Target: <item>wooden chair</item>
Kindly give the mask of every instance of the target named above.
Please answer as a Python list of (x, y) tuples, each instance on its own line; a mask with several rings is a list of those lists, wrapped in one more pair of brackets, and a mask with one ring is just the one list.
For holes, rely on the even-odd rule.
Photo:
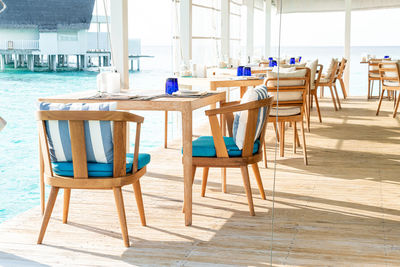
[(317, 75), (317, 77), (314, 82), (310, 84), (311, 106), (312, 109), (313, 103), (314, 98), (319, 118), (320, 123), (322, 123), (322, 119), (319, 105), (317, 93), (317, 86), (319, 83), (322, 75), (323, 65), (319, 64), (318, 64), (316, 73)]
[[(338, 66), (338, 61), (334, 62), (331, 68), (327, 74), (328, 75), (322, 75), (322, 76), (319, 81), (316, 85), (316, 88), (320, 87), (320, 97), (324, 97), (323, 96), (324, 87), (329, 87), (330, 89), (332, 100), (334, 107), (335, 111), (339, 111), (338, 110), (336, 103), (336, 99), (338, 96), (335, 83), (334, 83), (337, 76)], [(334, 93), (335, 90), (335, 95)], [(335, 97), (336, 94), (336, 98)]]
[[(212, 137), (208, 136), (201, 137), (193, 141), (193, 155), (192, 162), (194, 171), (193, 178), (197, 167), (203, 167), (202, 191), (200, 196), (205, 197), (209, 168), (212, 167), (222, 168), (226, 176), (225, 168), (241, 168), (242, 177), (250, 211), (250, 215), (255, 216), (251, 189), (249, 180), (248, 165), (252, 166), (262, 199), (266, 199), (264, 190), (259, 170), (257, 163), (263, 159), (262, 146), (264, 139), (267, 118), (269, 113), (272, 102), (272, 97), (242, 104), (237, 102), (227, 103), (223, 104), (221, 108), (207, 110), (206, 114), (209, 118), (212, 133)], [(234, 112), (239, 112), (248, 111), (248, 119), (245, 131), (245, 139), (242, 151), (236, 146), (232, 138), (233, 132)], [(259, 138), (254, 142), (259, 110), (263, 107), (267, 108)], [(223, 115), (225, 122), (226, 120), (229, 137), (224, 137), (220, 127), (217, 115)], [(223, 174), (223, 187), (226, 188), (226, 178)]]
[[(71, 189), (104, 189), (113, 190), (119, 218), (124, 244), (127, 248), (129, 245), (129, 241), (123, 197), (121, 187), (132, 184), (133, 186), (142, 225), (146, 225), (143, 203), (139, 179), (146, 173), (146, 165), (150, 160), (149, 154), (139, 154), (140, 129), (144, 118), (127, 112), (111, 111), (38, 111), (37, 116), (39, 131), (39, 136), (40, 148), (44, 163), (44, 176), (46, 183), (51, 186), (51, 190), (45, 211), (37, 243), (41, 244), (60, 188), (64, 189), (64, 200), (63, 223), (67, 223)], [(113, 163), (107, 164), (102, 164), (102, 168), (106, 165), (110, 169), (101, 176), (98, 163), (87, 163), (87, 150), (85, 142), (85, 121), (113, 121)], [(65, 162), (70, 166), (69, 174), (60, 175), (61, 170), (60, 163), (51, 161), (48, 139), (48, 135), (46, 123), (48, 120), (55, 121), (68, 121), (72, 156), (72, 162)], [(135, 149), (132, 159), (132, 165), (127, 164), (126, 143), (127, 138), (126, 133), (127, 122), (132, 122), (136, 123)], [(149, 159), (141, 159), (141, 155), (147, 155)], [(100, 177), (92, 177), (94, 172)], [(59, 169), (54, 165), (59, 164)]]
[(398, 106), (399, 108), (400, 96), (397, 97), (397, 92), (400, 91), (400, 82), (399, 63), (395, 61), (390, 62), (382, 62), (378, 64), (381, 86), (382, 84), (382, 92), (381, 92), (377, 110), (376, 115), (378, 116), (385, 91), (388, 91), (388, 96), (389, 94), (390, 91), (394, 97), (394, 105), (393, 118), (395, 118), (397, 114)]
[(379, 85), (379, 97), (381, 94), (381, 80), (379, 70), (379, 63), (382, 62), (382, 59), (372, 59), (368, 61), (368, 99), (371, 99), (373, 96), (373, 89), (374, 81), (378, 81)]
[(346, 68), (348, 60), (344, 58), (342, 58), (342, 60), (339, 64), (339, 69), (338, 74), (336, 78), (339, 81), (343, 95), (344, 99), (348, 98), (347, 97), (347, 91), (345, 87), (345, 85), (343, 79), (344, 72)]
[[(288, 78), (280, 77), (279, 80), (279, 88), (277, 85), (278, 78), (268, 78), (264, 81), (269, 93), (278, 97), (274, 100), (272, 110), (267, 122), (278, 123), (280, 127), (279, 135), (280, 151), (280, 156), (284, 158), (285, 130), (285, 123), (289, 121), (292, 125), (294, 134), (293, 137), (293, 152), (296, 153), (296, 148), (300, 142), (299, 141), (297, 130), (297, 122), (300, 122), (302, 136), (303, 148), (304, 164), (308, 165), (304, 127), (304, 119), (306, 107), (307, 91), (309, 87), (310, 75), (310, 69), (306, 67), (306, 72), (304, 77), (286, 77)], [(297, 85), (289, 85), (292, 83), (298, 81)]]

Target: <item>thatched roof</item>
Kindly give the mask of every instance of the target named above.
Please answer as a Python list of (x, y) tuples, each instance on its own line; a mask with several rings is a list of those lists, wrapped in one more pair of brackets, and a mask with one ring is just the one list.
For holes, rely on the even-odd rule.
[(95, 0), (12, 0), (2, 0), (7, 6), (6, 10), (0, 14), (0, 28), (39, 28), (40, 31), (54, 31), (58, 29), (88, 29), (90, 25)]

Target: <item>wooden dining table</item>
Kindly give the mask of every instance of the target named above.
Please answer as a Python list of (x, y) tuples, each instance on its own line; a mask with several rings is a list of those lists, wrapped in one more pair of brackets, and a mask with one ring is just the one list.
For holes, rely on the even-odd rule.
[[(117, 102), (117, 110), (130, 110), (169, 111), (176, 111), (181, 112), (182, 122), (183, 169), (184, 197), (185, 225), (188, 226), (192, 224), (192, 177), (193, 173), (192, 158), (192, 145), (193, 111), (206, 106), (220, 104), (226, 101), (226, 96), (225, 92), (209, 92), (198, 96), (192, 95), (172, 96), (159, 94), (154, 96), (146, 96), (134, 97), (134, 95), (140, 94), (142, 91), (129, 91), (123, 90), (119, 97), (99, 98), (94, 97), (97, 91), (87, 91), (39, 98), (38, 101), (42, 102), (57, 103), (88, 103), (111, 102)], [(43, 160), (40, 156), (40, 167), (41, 191), (42, 196), (41, 201), (42, 209), (44, 209), (44, 189), (43, 166)], [(131, 94), (133, 98), (128, 98)]]

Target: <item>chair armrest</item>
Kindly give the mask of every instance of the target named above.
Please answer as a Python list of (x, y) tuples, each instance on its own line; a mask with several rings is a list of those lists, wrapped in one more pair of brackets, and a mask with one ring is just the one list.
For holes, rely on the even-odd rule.
[(322, 76), (323, 65), (322, 64), (318, 64), (317, 67), (317, 72), (315, 73), (319, 73), (318, 74), (316, 81), (316, 85), (317, 84), (319, 83)]
[(229, 102), (224, 102), (219, 105), (222, 107), (224, 107), (236, 105), (240, 104), (240, 101), (233, 101)]
[[(215, 109), (213, 109), (205, 111), (205, 113), (207, 116), (230, 113), (258, 108), (261, 106), (266, 106), (272, 103), (272, 101), (273, 97), (269, 97), (267, 98), (262, 100), (256, 101), (240, 104), (223, 107)], [(255, 102), (259, 102), (256, 105)]]

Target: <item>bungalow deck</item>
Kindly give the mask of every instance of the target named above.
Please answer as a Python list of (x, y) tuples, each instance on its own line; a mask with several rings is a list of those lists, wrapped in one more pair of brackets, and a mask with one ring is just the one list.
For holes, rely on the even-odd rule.
[[(200, 197), (201, 183), (201, 170), (197, 172), (193, 192), (193, 226), (185, 227), (182, 211), (183, 188), (180, 141), (171, 142), (169, 149), (155, 149), (147, 174), (141, 181), (148, 227), (141, 227), (132, 188), (124, 187), (124, 196), (131, 247), (125, 249), (122, 240), (112, 191), (72, 191), (69, 219), (69, 224), (62, 224), (62, 197), (59, 196), (42, 245), (35, 244), (41, 220), (40, 208), (36, 207), (0, 225), (0, 266), (43, 266), (66, 265), (93, 266), (229, 266), (234, 265), (267, 266), (270, 262), (274, 143), (273, 132), (270, 126), (268, 132), (268, 170), (259, 164), (268, 200), (261, 200), (252, 172), (251, 177), (256, 216), (250, 217), (239, 169), (228, 169), (228, 194), (221, 193), (220, 174), (219, 169), (211, 169), (205, 198)], [(351, 98), (343, 102), (343, 109), (337, 113), (333, 111), (332, 103), (327, 99), (321, 101), (323, 124), (319, 124), (314, 110), (311, 131), (307, 135), (309, 166), (304, 166), (300, 148), (294, 156), (291, 147), (293, 139), (291, 129), (287, 131), (285, 158), (277, 157), (274, 226), (272, 249), (272, 262), (274, 266), (400, 266), (400, 120), (391, 118), (393, 102), (384, 101), (380, 117), (375, 117), (377, 103), (359, 98)], [(208, 134), (205, 126), (193, 133)]]

